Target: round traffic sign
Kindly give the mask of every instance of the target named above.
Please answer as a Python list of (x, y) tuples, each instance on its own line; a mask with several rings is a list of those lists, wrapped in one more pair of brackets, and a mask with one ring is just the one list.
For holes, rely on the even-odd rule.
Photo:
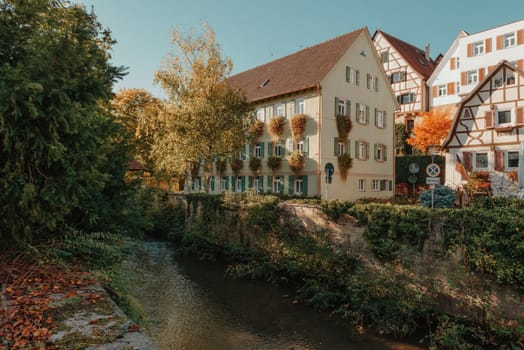
[(426, 168), (426, 174), (431, 177), (435, 177), (439, 176), (440, 172), (440, 167), (439, 165), (435, 163), (430, 163)]

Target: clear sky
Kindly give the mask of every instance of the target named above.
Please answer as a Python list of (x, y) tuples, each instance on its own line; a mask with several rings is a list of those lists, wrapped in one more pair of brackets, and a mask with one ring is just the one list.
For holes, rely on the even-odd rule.
[(93, 5), (95, 13), (103, 26), (109, 28), (117, 42), (112, 51), (113, 64), (129, 67), (129, 74), (120, 82), (115, 85), (115, 91), (124, 88), (143, 88), (158, 96), (162, 96), (160, 87), (153, 84), (153, 76), (170, 50), (170, 38), (174, 27), (182, 32), (201, 31), (203, 21), (207, 22), (214, 30), (223, 55), (233, 60), (233, 73), (238, 73), (345, 33), (367, 26), (371, 35), (379, 29), (423, 49), (426, 43), (431, 44), (431, 58), (445, 52), (460, 30), (474, 33), (524, 18), (524, 0), (487, 1), (483, 0), (322, 0), (131, 0), (73, 0), (73, 2), (85, 4), (89, 11)]

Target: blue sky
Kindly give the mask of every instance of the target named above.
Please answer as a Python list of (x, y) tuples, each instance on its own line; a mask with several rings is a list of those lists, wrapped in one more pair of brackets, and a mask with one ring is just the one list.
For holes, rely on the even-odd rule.
[(158, 96), (162, 95), (160, 87), (153, 85), (153, 76), (170, 50), (170, 37), (175, 27), (182, 32), (200, 31), (202, 22), (207, 22), (214, 30), (224, 56), (231, 58), (233, 62), (233, 73), (240, 72), (356, 29), (367, 26), (371, 35), (377, 28), (423, 49), (426, 42), (431, 44), (431, 57), (445, 52), (460, 30), (473, 33), (524, 18), (524, 0), (506, 0), (497, 2), (497, 8), (492, 1), (476, 0), (442, 0), (438, 1), (410, 0), (357, 0), (263, 0), (148, 0), (73, 0), (73, 2), (85, 4), (88, 10), (94, 5), (94, 11), (103, 26), (109, 28), (117, 42), (112, 53), (114, 64), (129, 67), (129, 74), (120, 82), (115, 85), (115, 92), (122, 88), (143, 88)]

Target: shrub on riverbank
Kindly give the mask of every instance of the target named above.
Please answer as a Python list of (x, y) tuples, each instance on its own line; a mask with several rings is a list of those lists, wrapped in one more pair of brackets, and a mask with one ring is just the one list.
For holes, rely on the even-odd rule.
[(501, 323), (489, 315), (489, 310), (481, 310), (483, 317), (475, 320), (469, 315), (446, 315), (438, 306), (438, 295), (442, 292), (437, 285), (426, 290), (412, 286), (412, 281), (398, 271), (398, 264), (407, 246), (420, 254), (429, 236), (438, 231), (440, 239), (437, 254), (444, 256), (458, 248), (465, 252), (464, 265), (472, 271), (487, 273), (501, 283), (522, 286), (522, 214), (516, 207), (490, 210), (478, 209), (445, 209), (437, 210), (416, 206), (399, 206), (384, 204), (338, 203), (323, 203), (325, 212), (335, 219), (347, 213), (366, 226), (364, 237), (371, 252), (382, 261), (381, 267), (372, 270), (354, 250), (335, 244), (329, 232), (304, 227), (294, 214), (286, 211), (277, 198), (248, 194), (229, 194), (222, 196), (191, 196), (180, 198), (179, 206), (185, 208), (185, 226), (178, 237), (185, 246), (206, 257), (220, 255), (230, 258), (232, 263), (228, 270), (230, 276), (256, 278), (279, 284), (289, 283), (297, 289), (296, 299), (320, 310), (329, 310), (359, 326), (369, 326), (385, 334), (404, 336), (423, 331), (429, 334), (427, 341), (436, 349), (452, 349), (463, 343), (468, 348), (518, 348), (522, 346), (523, 329), (513, 322)]

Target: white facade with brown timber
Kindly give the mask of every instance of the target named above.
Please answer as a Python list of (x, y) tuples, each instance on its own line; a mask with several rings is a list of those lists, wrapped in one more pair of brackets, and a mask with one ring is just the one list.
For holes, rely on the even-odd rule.
[(473, 34), (469, 34), (463, 31), (460, 32), (427, 82), (430, 89), (430, 107), (455, 106), (463, 97), (468, 95), (494, 68), (500, 61), (505, 60), (521, 70), (523, 69), (524, 55), (524, 19)]
[(464, 185), (473, 172), (481, 172), (488, 173), (491, 184), (491, 192), (496, 195), (504, 196), (517, 194), (524, 185), (524, 79), (522, 71), (514, 67), (511, 63), (503, 61), (493, 69), (487, 77), (458, 105), (457, 112), (452, 129), (444, 146), (446, 152), (446, 185), (453, 187)]

